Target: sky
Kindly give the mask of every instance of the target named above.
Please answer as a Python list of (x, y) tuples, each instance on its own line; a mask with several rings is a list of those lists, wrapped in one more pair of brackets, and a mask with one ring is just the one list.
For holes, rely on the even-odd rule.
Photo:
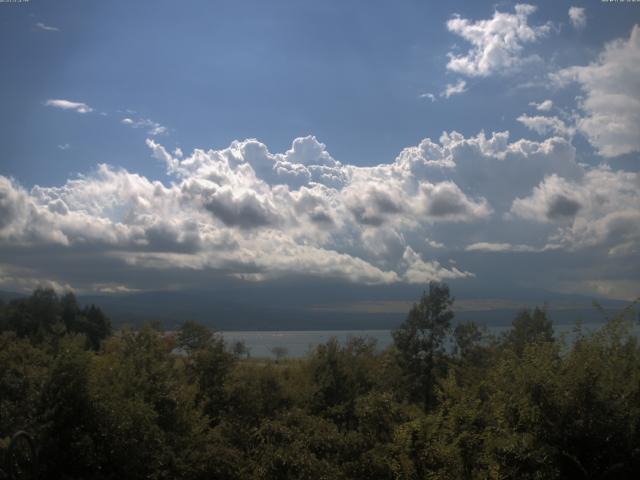
[(430, 281), (447, 281), (462, 291), (504, 298), (526, 290), (630, 300), (640, 296), (640, 2), (558, 1), (528, 3), (468, 1), (151, 1), (33, 0), (0, 5), (0, 290), (27, 291), (41, 285), (90, 293), (218, 289), (221, 285), (257, 288), (317, 292), (319, 304), (348, 299), (348, 292), (380, 301), (413, 297)]

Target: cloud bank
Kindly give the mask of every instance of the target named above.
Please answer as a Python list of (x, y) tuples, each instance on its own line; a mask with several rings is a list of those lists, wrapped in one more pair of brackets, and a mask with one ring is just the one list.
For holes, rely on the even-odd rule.
[[(51, 265), (52, 281), (82, 288), (139, 288), (124, 281), (133, 272), (205, 272), (218, 278), (226, 276), (249, 281), (261, 281), (293, 275), (338, 279), (361, 284), (423, 283), (433, 280), (473, 278), (476, 272), (432, 256), (436, 250), (449, 258), (457, 252), (541, 252), (556, 248), (571, 251), (598, 249), (609, 255), (635, 255), (640, 238), (640, 181), (636, 173), (584, 167), (576, 162), (575, 150), (565, 137), (551, 137), (539, 142), (521, 139), (510, 143), (508, 131), (467, 137), (451, 131), (435, 142), (428, 138), (402, 151), (393, 162), (367, 167), (345, 164), (332, 157), (325, 145), (312, 136), (297, 138), (284, 153), (271, 153), (266, 145), (254, 139), (236, 141), (223, 150), (195, 150), (189, 155), (174, 153), (152, 139), (146, 140), (152, 156), (164, 164), (172, 181), (167, 184), (115, 167), (101, 164), (94, 173), (71, 179), (61, 186), (36, 186), (28, 191), (12, 179), (0, 176), (0, 243), (6, 252), (17, 252), (35, 262), (39, 254), (54, 251), (44, 262)], [(105, 278), (67, 279), (62, 272), (74, 271), (73, 265), (89, 258), (121, 272), (121, 278)], [(530, 246), (510, 233), (511, 224), (539, 242)]]

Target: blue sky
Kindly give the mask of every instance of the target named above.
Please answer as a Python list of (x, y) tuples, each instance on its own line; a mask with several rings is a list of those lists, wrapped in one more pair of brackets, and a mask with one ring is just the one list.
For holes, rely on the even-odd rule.
[[(161, 166), (150, 162), (144, 144), (144, 131), (130, 132), (117, 123), (118, 111), (133, 110), (169, 128), (166, 142), (172, 146), (223, 148), (236, 139), (258, 138), (275, 151), (284, 151), (295, 137), (312, 134), (328, 145), (336, 159), (353, 164), (379, 164), (394, 158), (403, 147), (453, 129), (467, 135), (506, 128), (520, 136), (526, 132), (514, 121), (539, 90), (513, 91), (525, 77), (469, 81), (469, 94), (434, 104), (417, 97), (424, 92), (438, 92), (458, 77), (446, 69), (447, 55), (454, 44), (464, 44), (444, 25), (454, 12), (476, 20), (490, 16), (494, 4), (481, 2), (405, 2), (392, 6), (387, 2), (156, 2), (34, 2), (4, 6), (0, 12), (3, 25), (1, 53), (6, 72), (0, 80), (4, 98), (2, 115), (3, 173), (13, 175), (26, 184), (63, 181), (75, 173), (87, 172), (100, 162), (120, 165), (158, 178), (162, 173)], [(572, 2), (542, 2), (531, 18), (531, 23), (557, 22), (561, 31), (542, 40), (534, 49), (543, 57), (564, 66), (568, 57), (577, 64), (588, 62), (603, 43), (629, 31), (638, 18), (638, 6), (586, 4), (597, 23), (581, 33), (567, 27), (567, 11)], [(78, 118), (41, 108), (48, 98), (71, 98), (86, 102), (109, 117)], [(33, 26), (40, 22), (60, 30), (46, 31)], [(56, 151), (56, 145), (70, 144), (67, 151)], [(508, 11), (508, 2), (499, 7)], [(561, 97), (575, 92), (560, 92)]]
[[(360, 284), (399, 283), (422, 284), (431, 279), (472, 282), (516, 282), (526, 288), (550, 277), (549, 290), (632, 298), (640, 285), (639, 275), (628, 266), (638, 261), (638, 231), (627, 226), (638, 214), (638, 116), (637, 44), (633, 32), (640, 19), (640, 3), (544, 1), (528, 7), (511, 2), (250, 1), (123, 2), (76, 1), (0, 4), (0, 102), (0, 174), (5, 180), (0, 267), (3, 288), (29, 288), (39, 278), (60, 286), (91, 291), (190, 288), (189, 281), (156, 283), (150, 280), (156, 270), (269, 282), (269, 277), (305, 274)], [(12, 260), (19, 251), (33, 259), (60, 249), (81, 266), (80, 250), (122, 262), (122, 270), (80, 279), (64, 267)], [(620, 208), (606, 210), (593, 195), (595, 185)], [(226, 263), (210, 252), (224, 243), (234, 261)], [(80, 233), (90, 225), (109, 230), (100, 238)], [(529, 276), (509, 268), (522, 262), (536, 265)], [(155, 180), (161, 182), (164, 192), (148, 199)], [(307, 258), (298, 268), (286, 255)], [(225, 153), (230, 144), (256, 138), (257, 142), (240, 144)], [(416, 154), (424, 165), (434, 171), (415, 168)], [(400, 165), (401, 151), (414, 163)], [(611, 128), (604, 135), (597, 126), (603, 122)], [(423, 139), (447, 151), (437, 153)]]

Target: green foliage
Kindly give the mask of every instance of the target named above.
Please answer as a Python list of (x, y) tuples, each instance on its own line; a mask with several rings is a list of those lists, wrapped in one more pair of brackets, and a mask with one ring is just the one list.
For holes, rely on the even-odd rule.
[(50, 354), (42, 349), (31, 344), (28, 340), (18, 337), (12, 332), (0, 333), (0, 438), (9, 435), (18, 430), (33, 426), (36, 420), (39, 400), (48, 375), (51, 359)]
[(531, 343), (550, 342), (554, 342), (553, 333), (553, 328), (551, 320), (548, 317), (546, 309), (541, 309), (537, 307), (532, 312), (529, 310), (524, 310), (512, 321), (512, 329), (507, 332), (504, 337), (505, 344), (514, 349), (517, 354), (521, 355), (526, 346)]
[(224, 382), (225, 386), (225, 396), (228, 402), (227, 414), (231, 418), (252, 427), (258, 427), (262, 421), (268, 418), (274, 418), (277, 414), (291, 405), (292, 400), (284, 389), (284, 381), (282, 371), (269, 363), (265, 365), (240, 365), (231, 372), (228, 379)]
[(80, 478), (90, 475), (97, 467), (94, 454), (94, 443), (91, 433), (95, 427), (89, 383), (90, 369), (92, 358), (84, 349), (84, 339), (80, 337), (67, 337), (61, 342), (59, 351), (53, 362), (40, 399), (40, 416), (39, 420), (42, 429), (43, 449), (47, 454), (43, 457), (44, 469), (51, 478), (61, 478), (65, 476)]
[[(175, 336), (147, 326), (137, 331), (126, 329), (94, 344), (88, 321), (99, 339), (109, 326), (97, 308), (81, 309), (72, 295), (57, 296), (50, 291), (38, 291), (31, 299), (0, 306), (3, 331), (0, 335), (0, 451), (8, 445), (8, 439), (16, 430), (27, 429), (34, 435), (41, 452), (41, 478), (72, 479), (333, 479), (635, 479), (640, 468), (640, 346), (625, 315), (612, 319), (596, 333), (579, 332), (572, 345), (554, 339), (552, 325), (544, 309), (521, 312), (506, 335), (492, 340), (474, 323), (459, 324), (450, 332), (452, 302), (447, 286), (433, 283), (394, 336), (395, 344), (381, 353), (369, 339), (353, 338), (342, 346), (334, 338), (302, 359), (241, 359), (244, 350), (227, 346), (221, 337), (202, 325), (187, 321)], [(454, 350), (444, 348), (448, 341), (456, 342)]]
[(276, 420), (266, 420), (256, 434), (255, 466), (252, 473), (251, 478), (262, 479), (284, 479), (288, 478), (305, 479), (336, 479), (345, 478), (337, 461), (342, 441), (335, 425), (323, 419), (307, 415), (299, 411), (293, 411)]
[(172, 354), (173, 342), (148, 326), (137, 332), (125, 331), (118, 337), (111, 339), (105, 347), (105, 353), (96, 360), (92, 383), (98, 428), (102, 434), (100, 440), (100, 451), (105, 455), (104, 459), (118, 477), (145, 478), (165, 477), (174, 478), (191, 478), (204, 468), (200, 441), (206, 444), (209, 436), (207, 420), (197, 403), (197, 388), (184, 382), (185, 372), (184, 367), (176, 356)]
[(95, 350), (99, 349), (101, 342), (111, 334), (111, 328), (110, 319), (97, 307), (92, 304), (81, 309), (73, 293), (69, 292), (59, 297), (53, 289), (45, 289), (41, 288), (34, 291), (30, 297), (12, 300), (9, 304), (0, 309), (0, 331), (11, 331), (21, 338), (28, 338), (34, 343), (55, 343), (60, 336), (66, 333), (73, 334), (84, 334), (89, 347)]
[(231, 371), (237, 360), (235, 356), (227, 351), (222, 338), (214, 338), (209, 345), (191, 353), (185, 361), (189, 379), (197, 385), (198, 389), (197, 399), (202, 405), (205, 413), (209, 416), (213, 423), (219, 421), (221, 414), (228, 402), (224, 386), (225, 380)]
[(369, 392), (375, 383), (375, 371), (372, 367), (375, 363), (375, 343), (359, 338), (353, 338), (342, 348), (334, 337), (324, 345), (318, 346), (310, 359), (310, 373), (313, 384), (313, 392), (311, 400), (311, 410), (333, 420), (337, 425), (346, 427), (355, 425), (355, 405), (358, 397)]
[(455, 342), (455, 347), (454, 352), (464, 359), (476, 359), (482, 347), (484, 336), (482, 329), (474, 322), (459, 323), (454, 330), (453, 335)]
[(450, 330), (450, 323), (454, 316), (451, 306), (454, 300), (450, 297), (449, 288), (446, 284), (431, 282), (429, 286), (429, 291), (424, 293), (419, 302), (412, 307), (406, 320), (397, 330), (393, 331), (393, 338), (398, 354), (398, 361), (404, 373), (411, 398), (422, 402), (426, 408), (431, 408), (435, 405), (437, 376), (444, 365), (441, 360), (444, 353), (444, 342)]
[(194, 321), (187, 321), (182, 324), (176, 340), (176, 346), (185, 350), (188, 352), (199, 350), (208, 347), (212, 341), (214, 336), (213, 332), (205, 326)]

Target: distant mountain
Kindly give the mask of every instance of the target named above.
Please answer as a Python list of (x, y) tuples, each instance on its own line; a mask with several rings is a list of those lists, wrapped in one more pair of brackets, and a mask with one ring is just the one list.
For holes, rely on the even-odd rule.
[[(268, 296), (258, 290), (247, 291), (244, 298), (231, 297), (220, 291), (198, 291), (184, 292), (170, 291), (107, 295), (80, 296), (79, 301), (84, 304), (93, 303), (101, 307), (112, 319), (116, 325), (128, 324), (135, 325), (151, 320), (160, 321), (166, 329), (174, 329), (186, 320), (196, 320), (218, 330), (336, 330), (387, 329), (396, 328), (405, 318), (415, 298), (387, 301), (356, 300), (321, 304), (322, 294), (304, 301), (293, 293), (289, 299), (284, 294)], [(592, 299), (584, 296), (551, 294), (545, 291), (545, 295), (518, 300), (498, 299), (459, 298), (454, 305), (457, 321), (473, 320), (488, 326), (508, 325), (521, 309), (547, 303), (551, 318), (557, 323), (573, 323), (578, 320), (589, 323), (604, 321), (602, 313), (592, 306)], [(609, 313), (613, 314), (626, 306), (627, 302), (602, 300), (602, 304)]]
[(19, 293), (8, 291), (4, 291), (0, 290), (0, 299), (4, 302), (8, 302), (15, 299), (19, 298), (23, 298), (27, 295)]
[[(414, 301), (418, 300), (422, 289), (391, 286), (358, 287), (328, 283), (320, 283), (310, 292), (308, 286), (299, 290), (295, 284), (279, 285), (246, 284), (240, 288), (238, 284), (197, 291), (156, 291), (121, 294), (77, 295), (81, 305), (95, 304), (105, 311), (116, 327), (127, 324), (137, 326), (149, 321), (159, 321), (165, 329), (175, 329), (186, 320), (194, 320), (223, 331), (236, 330), (363, 330), (396, 328), (405, 318)], [(451, 288), (456, 298), (454, 305), (457, 321), (473, 320), (487, 326), (509, 325), (516, 314), (522, 309), (546, 304), (554, 323), (573, 323), (579, 320), (588, 323), (604, 321), (602, 313), (592, 306), (593, 298), (579, 295), (567, 295), (531, 289), (510, 290), (508, 298), (500, 298), (495, 290), (475, 291), (456, 285)], [(627, 302), (612, 300), (599, 300), (610, 316), (626, 306)], [(26, 296), (20, 293), (0, 291), (0, 299), (6, 302)]]

